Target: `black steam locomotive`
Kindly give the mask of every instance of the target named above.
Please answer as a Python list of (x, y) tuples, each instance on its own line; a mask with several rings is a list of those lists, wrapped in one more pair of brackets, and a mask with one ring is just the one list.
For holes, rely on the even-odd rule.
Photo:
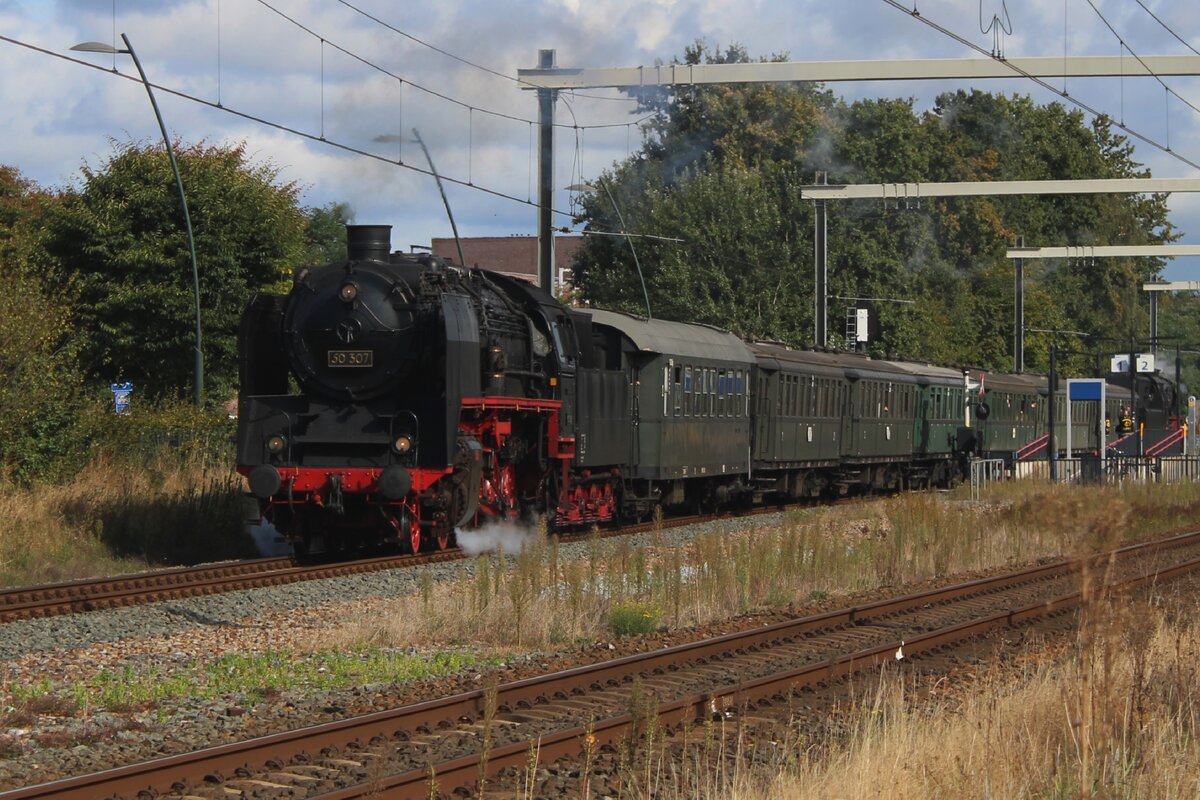
[[(720, 329), (564, 306), (535, 286), (495, 273), (458, 266), (433, 256), (390, 253), (389, 226), (350, 226), (348, 262), (341, 265), (297, 268), (289, 295), (259, 294), (249, 302), (241, 323), (238, 466), (267, 518), (303, 553), (351, 553), (386, 544), (413, 552), (450, 548), (457, 529), (542, 514), (553, 529), (645, 518), (657, 509), (697, 509), (778, 499), (951, 485), (971, 454), (1001, 455), (1013, 462), (1047, 456), (1050, 402), (1056, 403), (1058, 435), (1065, 433), (1065, 400), (1061, 392), (1050, 399), (1044, 378), (997, 376), (845, 353), (797, 350), (772, 343), (748, 343)], [(1119, 429), (1106, 433), (1083, 403), (1073, 418), (1075, 449), (1088, 451), (1117, 441)], [(1164, 416), (1147, 444), (1175, 436), (1176, 418)], [(1109, 386), (1111, 414), (1130, 399), (1129, 388)]]

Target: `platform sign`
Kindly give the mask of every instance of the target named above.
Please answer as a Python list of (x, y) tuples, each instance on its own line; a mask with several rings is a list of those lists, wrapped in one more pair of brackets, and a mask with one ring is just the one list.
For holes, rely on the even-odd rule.
[(114, 383), (110, 385), (114, 398), (114, 410), (116, 414), (124, 414), (128, 413), (128, 401), (133, 389), (133, 384), (129, 382), (123, 383)]
[(858, 342), (867, 342), (869, 339), (869, 310), (866, 308), (855, 308), (856, 322), (856, 327), (855, 340)]
[(1099, 403), (1095, 418), (1097, 422), (1096, 438), (1099, 453), (1101, 474), (1103, 474), (1107, 446), (1104, 426), (1106, 391), (1106, 382), (1102, 379), (1067, 379), (1066, 425), (1066, 450), (1068, 459), (1073, 457), (1073, 444), (1072, 403), (1082, 401)]
[[(1136, 371), (1140, 373), (1153, 373), (1156, 369), (1156, 363), (1154, 354), (1150, 353), (1145, 354), (1137, 353), (1135, 355)], [(1129, 353), (1113, 355), (1110, 359), (1110, 372), (1115, 373), (1127, 373), (1129, 370)]]
[(1070, 379), (1068, 383), (1069, 398), (1073, 401), (1082, 401), (1086, 400), (1097, 401), (1101, 401), (1104, 388), (1104, 381), (1096, 380), (1082, 380)]

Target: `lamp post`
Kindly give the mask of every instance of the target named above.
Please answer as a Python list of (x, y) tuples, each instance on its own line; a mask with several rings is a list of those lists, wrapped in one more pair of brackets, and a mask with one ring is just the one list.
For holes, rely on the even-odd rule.
[(194, 391), (194, 401), (197, 406), (201, 406), (203, 399), (203, 366), (201, 324), (200, 292), (197, 261), (190, 215), (182, 182), (171, 142), (149, 81), (127, 36), (122, 32), (121, 37), (125, 45), (125, 49), (119, 49), (100, 42), (84, 42), (71, 47), (73, 51), (93, 52), (111, 54), (121, 53), (130, 55), (148, 95), (158, 123), (179, 193), (186, 229), (192, 269), (194, 296), (195, 328)]

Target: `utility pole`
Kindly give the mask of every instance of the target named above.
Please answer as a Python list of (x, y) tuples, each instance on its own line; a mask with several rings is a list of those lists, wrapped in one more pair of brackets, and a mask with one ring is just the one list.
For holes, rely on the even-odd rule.
[[(538, 120), (538, 220), (537, 224), (538, 240), (538, 278), (540, 287), (548, 293), (553, 293), (554, 258), (553, 207), (554, 183), (554, 111), (558, 90), (538, 88), (537, 92), (539, 113)], [(555, 49), (540, 49), (538, 69), (546, 70), (555, 68)]]
[[(815, 202), (814, 233), (814, 263), (815, 345), (822, 348), (828, 345), (827, 312), (828, 290), (827, 280), (828, 274), (827, 253), (827, 216), (828, 200), (818, 198)], [(827, 181), (827, 173), (821, 172), (816, 175), (817, 185), (825, 185)]]
[[(1014, 348), (1015, 374), (1022, 374), (1024, 366), (1024, 298), (1023, 291), (1024, 269), (1024, 258), (1016, 258), (1014, 262), (1015, 270), (1015, 319)], [(1017, 236), (1016, 241), (1016, 248), (1024, 248), (1024, 236)]]
[(1130, 337), (1129, 366), (1128, 370), (1130, 385), (1130, 410), (1133, 418), (1136, 447), (1136, 455), (1141, 456), (1143, 451), (1142, 428), (1138, 412), (1138, 395), (1136, 390), (1137, 364), (1136, 342), (1132, 331)]
[(1048, 400), (1049, 405), (1047, 410), (1048, 422), (1048, 454), (1049, 476), (1051, 483), (1057, 483), (1058, 478), (1057, 463), (1057, 444), (1055, 435), (1056, 415), (1056, 399), (1055, 392), (1057, 381), (1057, 346), (1052, 343), (1049, 350)]

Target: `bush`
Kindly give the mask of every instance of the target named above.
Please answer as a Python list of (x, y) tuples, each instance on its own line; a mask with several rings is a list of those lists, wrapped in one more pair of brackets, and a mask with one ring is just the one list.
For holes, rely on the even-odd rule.
[(614, 634), (620, 636), (642, 634), (649, 633), (657, 628), (660, 620), (661, 613), (658, 608), (650, 604), (632, 601), (615, 604), (609, 612), (609, 626)]

